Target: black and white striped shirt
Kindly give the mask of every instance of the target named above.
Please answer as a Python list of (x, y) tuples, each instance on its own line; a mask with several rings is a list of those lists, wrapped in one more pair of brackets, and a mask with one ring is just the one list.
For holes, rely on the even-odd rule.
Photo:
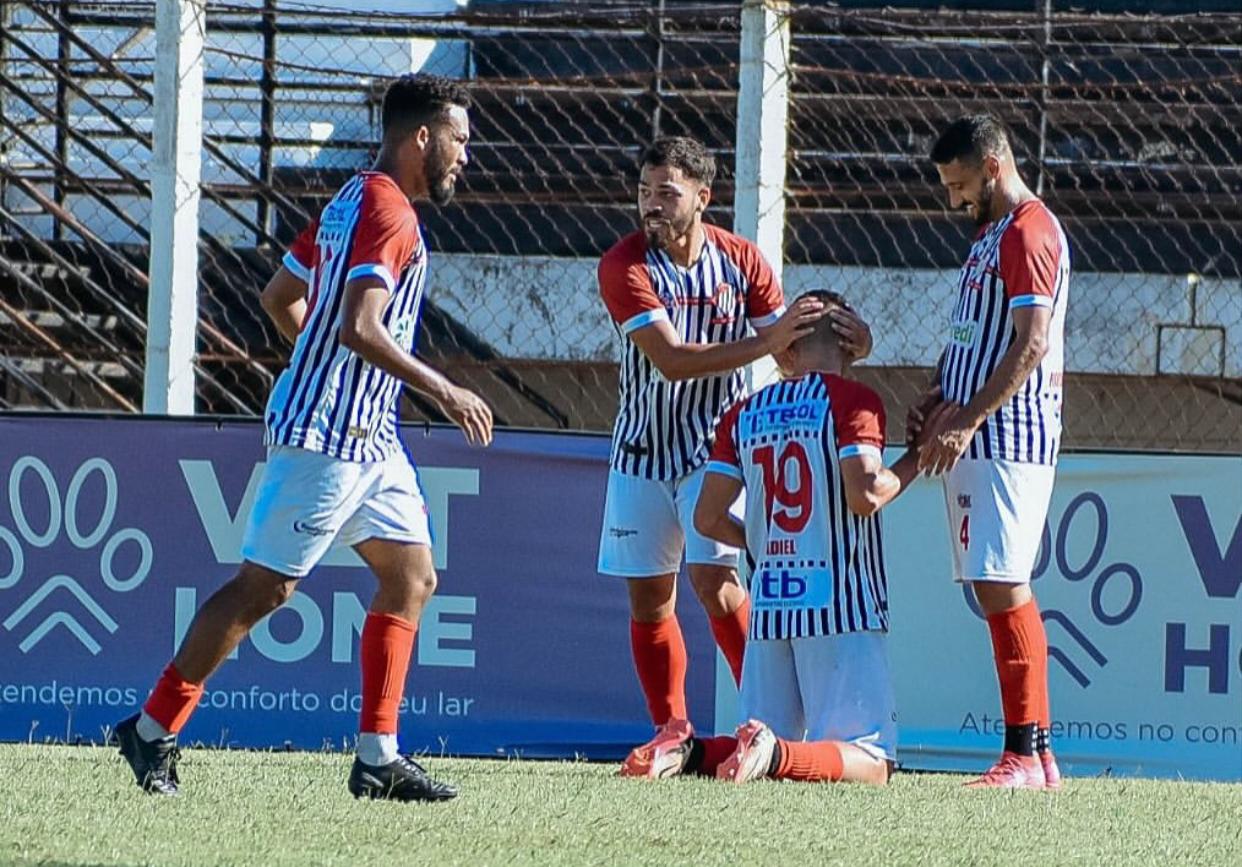
[(623, 341), (619, 408), (613, 433), (611, 467), (624, 474), (665, 481), (681, 477), (706, 462), (716, 424), (724, 410), (746, 393), (741, 371), (674, 382), (665, 379), (629, 335), (659, 320), (669, 321), (683, 343), (713, 344), (737, 341), (747, 336), (747, 326), (761, 327), (773, 324), (783, 311), (783, 293), (770, 268), (754, 244), (717, 227), (704, 224), (706, 237), (698, 260), (687, 269), (674, 264), (663, 251), (649, 248), (642, 231), (624, 237), (602, 257), (598, 270), (600, 293)]
[(751, 607), (750, 639), (775, 640), (888, 629), (888, 600), (880, 515), (861, 517), (848, 509), (840, 462), (865, 455), (882, 458), (886, 417), (879, 395), (860, 383), (831, 374), (811, 373), (801, 378), (772, 384), (727, 411), (721, 421), (707, 470), (736, 478), (746, 489), (745, 531), (747, 550), (754, 563), (750, 587)]
[(352, 279), (371, 276), (381, 279), (390, 293), (381, 321), (400, 347), (412, 353), (427, 269), (427, 254), (413, 207), (392, 178), (384, 173), (362, 172), (346, 183), (312, 224), (300, 234), (283, 259), (285, 267), (308, 284), (308, 309), (288, 367), (279, 377), (267, 404), (265, 443), (296, 446), (351, 461), (380, 461), (401, 448), (396, 427), (400, 381), (342, 346), (339, 340), (345, 285)]

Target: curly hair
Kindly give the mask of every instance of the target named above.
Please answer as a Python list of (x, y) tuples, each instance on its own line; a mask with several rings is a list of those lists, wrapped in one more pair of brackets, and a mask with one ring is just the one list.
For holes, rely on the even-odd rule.
[(469, 109), (473, 102), (468, 90), (459, 82), (448, 78), (426, 74), (406, 74), (393, 81), (385, 92), (382, 103), (381, 120), (384, 133), (415, 129), (428, 124), (454, 106)]
[(680, 169), (686, 176), (710, 187), (716, 174), (716, 162), (714, 157), (700, 141), (689, 137), (679, 136), (667, 136), (655, 139), (645, 150), (640, 161), (640, 166), (662, 167), (667, 166)]

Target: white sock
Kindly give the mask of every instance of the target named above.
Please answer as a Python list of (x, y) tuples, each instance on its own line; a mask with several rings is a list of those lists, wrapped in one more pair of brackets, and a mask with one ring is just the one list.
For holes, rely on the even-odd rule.
[(172, 733), (144, 711), (140, 715), (136, 725), (136, 731), (140, 738), (147, 742), (161, 740), (172, 736)]
[(396, 734), (388, 733), (359, 733), (356, 751), (358, 757), (363, 763), (374, 766), (381, 766), (389, 764), (399, 757)]

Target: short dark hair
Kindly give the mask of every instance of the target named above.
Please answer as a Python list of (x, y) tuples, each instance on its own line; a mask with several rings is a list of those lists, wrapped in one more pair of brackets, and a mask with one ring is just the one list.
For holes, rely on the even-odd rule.
[(457, 81), (444, 77), (426, 74), (406, 74), (393, 81), (385, 91), (382, 103), (381, 118), (382, 128), (386, 136), (391, 131), (411, 131), (428, 124), (454, 106), (469, 109), (473, 103), (468, 90)]
[(945, 165), (957, 159), (976, 166), (989, 154), (997, 155), (1010, 151), (1012, 138), (1005, 124), (994, 115), (980, 114), (961, 117), (948, 126), (936, 141), (930, 152), (930, 160), (937, 165)]
[[(839, 336), (833, 327), (832, 318), (826, 315), (812, 323), (811, 331), (796, 340), (791, 344), (790, 348), (797, 350), (807, 349), (813, 345), (839, 345)], [(813, 289), (806, 292), (803, 297), (808, 297), (820, 300), (828, 310), (842, 308), (853, 311), (843, 294), (834, 291), (822, 289)]]
[(716, 162), (714, 157), (701, 142), (693, 138), (682, 136), (666, 136), (655, 139), (644, 151), (640, 161), (640, 166), (662, 167), (667, 166), (680, 169), (686, 176), (710, 187), (716, 175)]

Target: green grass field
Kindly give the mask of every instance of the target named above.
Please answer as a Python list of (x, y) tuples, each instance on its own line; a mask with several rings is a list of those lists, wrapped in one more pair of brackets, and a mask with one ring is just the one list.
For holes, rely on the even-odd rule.
[(744, 865), (761, 864), (1153, 864), (1242, 865), (1242, 785), (1107, 779), (1071, 780), (1060, 793), (963, 791), (957, 776), (902, 774), (886, 789), (765, 782), (738, 787), (691, 779), (654, 783), (617, 779), (612, 766), (586, 763), (485, 760), (432, 760), (434, 771), (462, 787), (458, 800), (437, 806), (357, 802), (344, 790), (349, 758), (330, 754), (187, 751), (181, 764), (184, 796), (163, 801), (142, 795), (114, 750), (0, 744), (0, 864), (345, 864), (519, 865), (642, 864)]

